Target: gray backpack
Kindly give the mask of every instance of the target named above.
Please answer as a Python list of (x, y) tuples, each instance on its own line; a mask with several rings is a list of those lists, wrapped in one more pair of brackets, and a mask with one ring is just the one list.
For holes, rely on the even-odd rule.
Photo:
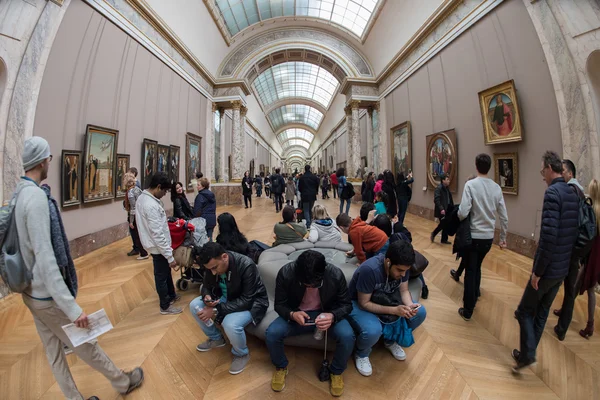
[(21, 254), (20, 249), (16, 222), (15, 219), (15, 206), (21, 189), (19, 188), (14, 194), (11, 200), (7, 205), (0, 208), (0, 241), (1, 245), (0, 258), (0, 275), (11, 291), (17, 293), (21, 293), (30, 287), (32, 279), (32, 272), (26, 266)]

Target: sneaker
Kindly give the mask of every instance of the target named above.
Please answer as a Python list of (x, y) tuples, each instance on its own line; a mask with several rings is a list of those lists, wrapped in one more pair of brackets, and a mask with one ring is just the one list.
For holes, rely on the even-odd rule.
[(244, 370), (248, 363), (250, 359), (250, 355), (248, 354), (246, 355), (241, 357), (235, 356), (234, 355), (233, 360), (229, 370), (230, 374), (235, 375), (239, 374), (240, 373)]
[(421, 298), (423, 299), (427, 299), (428, 297), (429, 291), (427, 286), (424, 286), (422, 289)]
[(63, 345), (63, 351), (65, 355), (68, 355), (73, 353), (73, 350), (66, 345)]
[(137, 257), (137, 260), (145, 260), (149, 258), (149, 257), (148, 253), (146, 256), (141, 256)]
[(165, 310), (161, 309), (160, 312), (160, 314), (165, 315), (174, 315), (182, 313), (182, 309), (177, 307), (169, 306), (169, 308)]
[(227, 344), (222, 336), (221, 338), (217, 340), (213, 340), (209, 338), (208, 340), (204, 342), (199, 344), (196, 348), (197, 351), (201, 352), (205, 352), (209, 351), (214, 348), (224, 347)]
[(463, 308), (459, 308), (458, 312), (461, 317), (466, 321), (470, 321), (471, 317), (466, 315), (466, 310)]
[(461, 281), (460, 280), (460, 275), (458, 275), (456, 270), (452, 269), (451, 268), (450, 274), (453, 279), (457, 282)]
[(177, 302), (181, 299), (181, 296), (180, 295), (176, 295), (170, 302), (171, 305)]
[(276, 392), (280, 392), (284, 390), (286, 377), (288, 373), (288, 369), (286, 368), (277, 368), (275, 372), (273, 374), (271, 385), (272, 390)]
[(135, 250), (131, 250), (131, 251), (127, 253), (127, 256), (134, 256), (139, 255), (139, 252)]
[(355, 361), (356, 367), (359, 373), (364, 376), (368, 376), (367, 377), (372, 375), (372, 365), (371, 365), (369, 357), (363, 357), (355, 356)]
[(339, 397), (343, 394), (344, 386), (342, 375), (340, 375), (330, 374), (330, 394), (334, 397)]
[(125, 394), (128, 394), (139, 387), (140, 387), (144, 379), (144, 373), (142, 367), (138, 367), (133, 370), (125, 373), (130, 379), (130, 384), (128, 389)]
[(385, 347), (389, 350), (396, 360), (402, 361), (406, 360), (406, 354), (405, 352), (400, 345), (394, 342), (390, 345), (385, 344)]

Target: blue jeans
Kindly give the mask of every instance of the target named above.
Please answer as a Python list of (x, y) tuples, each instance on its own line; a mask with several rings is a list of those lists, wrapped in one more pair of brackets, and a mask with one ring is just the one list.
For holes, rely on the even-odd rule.
[[(244, 311), (229, 314), (225, 317), (221, 325), (232, 346), (232, 352), (234, 356), (241, 357), (249, 354), (249, 352), (246, 341), (245, 327), (252, 322), (252, 317), (250, 311)], [(204, 304), (201, 297), (197, 297), (190, 303), (189, 307), (192, 314), (200, 327), (208, 338), (212, 340), (219, 340), (224, 337), (215, 324), (209, 327), (197, 316), (195, 309), (197, 305), (204, 309)]]
[(206, 232), (208, 237), (211, 242), (213, 241), (213, 235), (214, 227), (212, 228), (206, 228)]
[[(272, 362), (276, 368), (286, 368), (288, 365), (288, 360), (284, 352), (284, 338), (305, 334), (313, 334), (316, 328), (315, 326), (302, 326), (293, 321), (288, 322), (279, 316), (278, 318), (271, 323), (266, 332), (266, 342), (271, 358)], [(346, 370), (347, 362), (351, 355), (354, 348), (355, 338), (354, 332), (348, 321), (345, 319), (336, 323), (328, 330), (328, 334), (336, 341), (336, 346), (332, 362), (330, 368), (331, 374), (340, 375)], [(320, 310), (306, 313), (313, 319), (321, 313)]]
[[(363, 358), (368, 357), (373, 347), (378, 341), (382, 333), (382, 327), (381, 323), (376, 315), (361, 309), (356, 301), (352, 301), (353, 308), (349, 316), (353, 323), (354, 327), (359, 329), (360, 333), (356, 339), (356, 356)], [(415, 316), (407, 320), (408, 327), (414, 330), (423, 323), (426, 317), (426, 311), (424, 306), (421, 306)]]
[(342, 214), (343, 212), (343, 207), (345, 201), (346, 203), (346, 214), (350, 215), (349, 214), (349, 211), (351, 203), (351, 199), (342, 199), (342, 195), (343, 187), (339, 187), (338, 190), (338, 196), (340, 199), (340, 204), (339, 213)]
[(310, 201), (312, 202), (303, 202), (302, 205), (304, 217), (306, 221), (306, 225), (307, 229), (309, 229), (311, 224), (312, 210), (312, 209), (314, 205), (314, 201)]

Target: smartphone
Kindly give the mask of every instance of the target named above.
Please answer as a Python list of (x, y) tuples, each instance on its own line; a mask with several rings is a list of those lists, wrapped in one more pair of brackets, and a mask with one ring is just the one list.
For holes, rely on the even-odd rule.
[(412, 309), (419, 309), (422, 305), (418, 303), (414, 305), (413, 305)]
[(303, 325), (307, 326), (316, 325), (316, 323), (314, 319), (310, 319), (310, 318), (305, 320), (305, 324)]

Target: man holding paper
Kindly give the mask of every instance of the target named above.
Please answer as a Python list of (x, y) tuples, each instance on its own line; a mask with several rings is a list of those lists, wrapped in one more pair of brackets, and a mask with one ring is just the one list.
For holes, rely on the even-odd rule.
[(40, 185), (47, 177), (52, 156), (48, 142), (40, 137), (31, 137), (25, 141), (22, 159), (25, 173), (16, 188), (20, 190), (14, 211), (21, 254), (26, 267), (32, 272), (33, 278), (30, 287), (23, 292), (23, 301), (30, 310), (55, 378), (66, 399), (83, 399), (72, 377), (63, 349), (63, 343), (72, 348), (76, 355), (110, 380), (113, 387), (121, 394), (127, 394), (141, 385), (144, 377), (142, 369), (138, 367), (129, 372), (124, 372), (115, 365), (94, 340), (74, 348), (62, 327), (73, 322), (78, 328), (88, 328), (88, 317), (75, 300), (77, 289), (77, 279), (67, 240), (56, 201), (51, 197), (49, 187)]

